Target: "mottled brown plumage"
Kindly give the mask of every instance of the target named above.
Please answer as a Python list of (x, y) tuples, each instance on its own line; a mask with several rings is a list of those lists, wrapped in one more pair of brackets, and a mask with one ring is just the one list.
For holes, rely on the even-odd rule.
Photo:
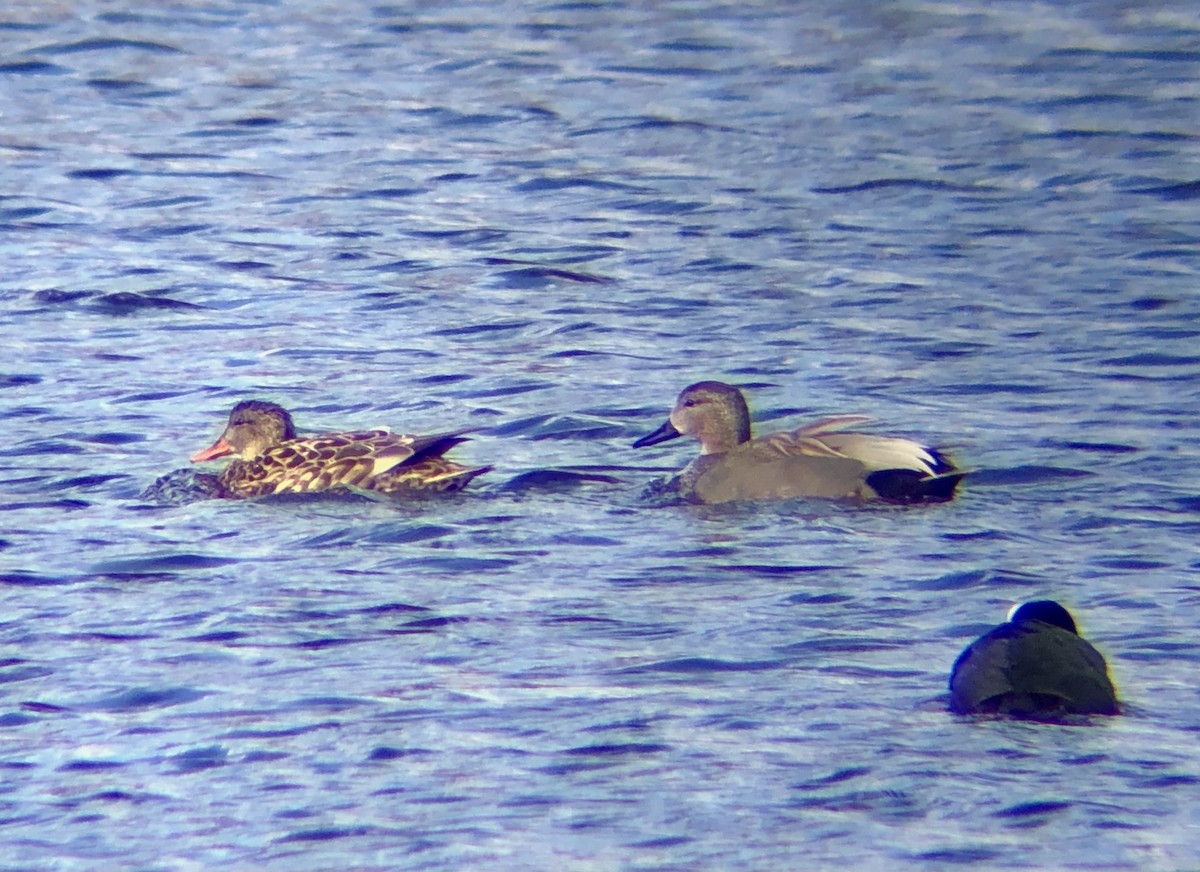
[(353, 488), (398, 496), (458, 491), (491, 467), (466, 467), (442, 456), (452, 447), (466, 440), (465, 430), (429, 436), (397, 434), (384, 430), (327, 434), (297, 439), (289, 413), (277, 404), (260, 401), (244, 401), (233, 408), (224, 432), (212, 446), (192, 456), (193, 463), (233, 454), (237, 457), (218, 476), (222, 497), (243, 498), (286, 493), (312, 493), (341, 488)]

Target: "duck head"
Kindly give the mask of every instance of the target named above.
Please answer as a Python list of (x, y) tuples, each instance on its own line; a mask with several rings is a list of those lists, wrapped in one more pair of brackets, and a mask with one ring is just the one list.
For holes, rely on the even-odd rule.
[(221, 436), (208, 448), (197, 453), (189, 459), (193, 462), (202, 462), (233, 454), (245, 460), (253, 459), (282, 442), (296, 438), (294, 427), (289, 413), (276, 403), (252, 400), (239, 403), (231, 411), (228, 422)]
[(701, 441), (701, 455), (724, 453), (751, 439), (749, 410), (741, 391), (730, 385), (715, 381), (702, 381), (687, 387), (680, 394), (667, 421), (660, 428), (635, 442), (632, 447), (638, 448), (656, 444), (684, 435), (691, 436)]
[(1078, 631), (1075, 623), (1069, 612), (1057, 602), (1050, 600), (1039, 600), (1016, 604), (1010, 611), (1007, 618), (1008, 622), (1014, 624), (1031, 621), (1038, 621), (1058, 627), (1078, 636)]

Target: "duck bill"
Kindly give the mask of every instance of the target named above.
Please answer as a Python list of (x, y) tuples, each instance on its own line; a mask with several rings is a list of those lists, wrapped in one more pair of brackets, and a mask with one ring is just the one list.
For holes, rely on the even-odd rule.
[(220, 437), (213, 445), (206, 449), (200, 451), (190, 457), (190, 462), (202, 462), (211, 460), (234, 453), (234, 450), (224, 438)]
[(653, 432), (641, 438), (634, 442), (632, 447), (639, 448), (653, 445), (673, 439), (682, 435), (680, 431), (668, 420), (663, 425)]

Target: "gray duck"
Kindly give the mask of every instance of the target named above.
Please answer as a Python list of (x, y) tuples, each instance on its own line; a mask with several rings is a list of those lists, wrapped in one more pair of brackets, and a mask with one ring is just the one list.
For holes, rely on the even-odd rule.
[(857, 415), (823, 419), (798, 429), (752, 438), (749, 410), (741, 390), (720, 381), (701, 381), (682, 390), (666, 423), (634, 443), (635, 448), (657, 444), (686, 434), (700, 440), (700, 453), (673, 481), (683, 499), (704, 503), (807, 497), (882, 500), (899, 503), (950, 501), (965, 472), (956, 468), (943, 452), (910, 439), (846, 430), (869, 419)]

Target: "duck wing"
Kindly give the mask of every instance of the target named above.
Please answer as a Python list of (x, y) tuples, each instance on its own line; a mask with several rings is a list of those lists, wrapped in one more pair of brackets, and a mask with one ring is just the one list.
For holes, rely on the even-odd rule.
[(819, 442), (832, 452), (860, 460), (871, 470), (888, 469), (912, 469), (927, 475), (934, 475), (949, 471), (953, 468), (939, 452), (920, 443), (906, 438), (855, 432), (823, 432), (809, 438)]
[(885, 501), (899, 503), (942, 502), (952, 500), (956, 489), (966, 472), (959, 469), (941, 452), (910, 439), (855, 432), (832, 432), (816, 437), (833, 452), (860, 460), (868, 470), (866, 481), (872, 492)]
[(427, 493), (450, 493), (460, 491), (474, 478), (491, 470), (491, 466), (469, 467), (452, 461), (444, 457), (431, 455), (399, 465), (388, 472), (371, 479), (364, 485), (372, 491), (396, 495)]
[(887, 469), (912, 469), (928, 475), (938, 475), (954, 470), (953, 465), (937, 450), (911, 439), (851, 431), (847, 432), (846, 428), (869, 421), (866, 416), (839, 416), (820, 420), (791, 432), (775, 434), (764, 439), (781, 439), (793, 443), (796, 450), (805, 453), (824, 453), (855, 458), (872, 470)]
[(870, 418), (866, 416), (847, 415), (845, 416), (836, 416), (818, 420), (795, 430), (790, 432), (797, 437), (820, 437), (828, 433), (841, 431), (851, 426), (868, 422)]
[(269, 494), (317, 492), (343, 486), (370, 489), (372, 480), (387, 475), (403, 465), (438, 457), (466, 438), (463, 431), (426, 436), (398, 434), (383, 430), (353, 433), (338, 433), (288, 441), (269, 450), (253, 460), (232, 462), (221, 475), (221, 483), (226, 490), (240, 496), (257, 496)]

